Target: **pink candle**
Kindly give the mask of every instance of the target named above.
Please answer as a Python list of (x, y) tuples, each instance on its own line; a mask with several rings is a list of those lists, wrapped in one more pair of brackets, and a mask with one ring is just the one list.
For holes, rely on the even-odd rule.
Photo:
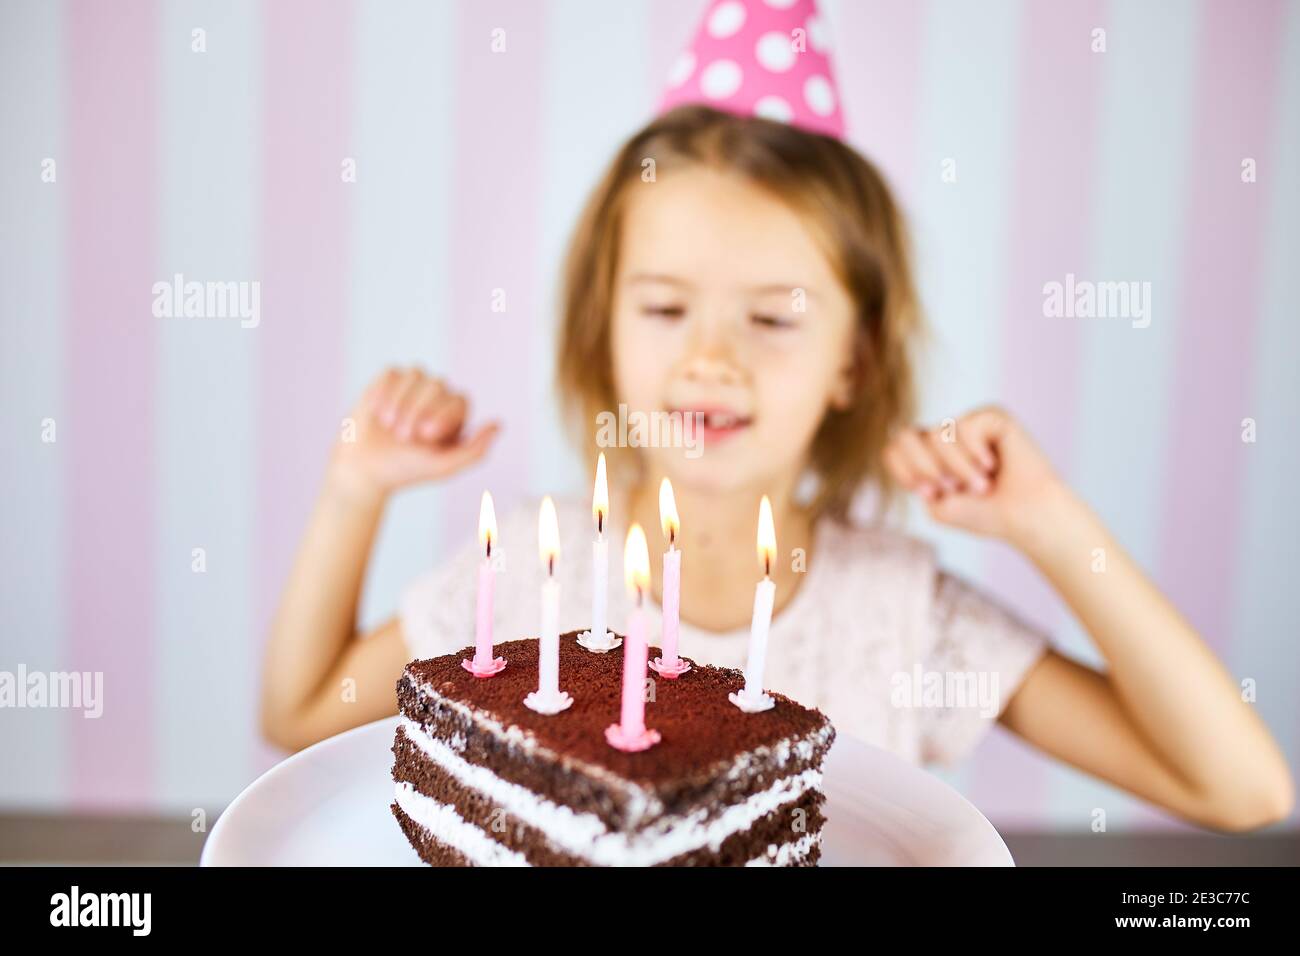
[(475, 665), (482, 667), (487, 666), (493, 658), (493, 635), (494, 585), (495, 575), (491, 563), (490, 550), (479, 566), (477, 592), (475, 642)]
[(672, 542), (663, 557), (663, 661), (665, 665), (673, 665), (678, 662), (677, 651), (679, 639), (679, 621), (681, 553)]
[(647, 627), (644, 609), (639, 600), (629, 617), (627, 638), (624, 649), (624, 662), (622, 680), (621, 720), (623, 732), (634, 737), (645, 734), (644, 712), (645, 708), (644, 687), (647, 659)]
[(620, 723), (611, 725), (606, 730), (607, 743), (625, 752), (635, 752), (647, 749), (661, 740), (659, 732), (645, 728), (645, 685), (647, 649), (647, 626), (643, 604), (649, 581), (649, 556), (644, 532), (639, 524), (633, 523), (629, 530), (625, 550), (625, 579), (634, 603), (627, 625), (628, 634), (623, 646), (624, 659), (622, 677)]
[(678, 656), (680, 621), (680, 589), (681, 555), (675, 544), (680, 525), (671, 484), (665, 477), (660, 486), (660, 502), (661, 526), (668, 541), (668, 547), (663, 556), (663, 595), (662, 656), (649, 663), (650, 668), (664, 678), (674, 679), (690, 670), (690, 664), (681, 661)]
[(472, 660), (468, 659), (462, 661), (462, 666), (477, 677), (490, 677), (501, 671), (506, 665), (505, 658), (493, 657), (493, 624), (495, 571), (492, 562), (492, 549), (497, 537), (495, 514), (490, 492), (484, 491), (481, 501), (479, 524), (479, 540), (485, 551), (485, 557), (478, 570), (477, 596), (475, 628), (475, 653)]

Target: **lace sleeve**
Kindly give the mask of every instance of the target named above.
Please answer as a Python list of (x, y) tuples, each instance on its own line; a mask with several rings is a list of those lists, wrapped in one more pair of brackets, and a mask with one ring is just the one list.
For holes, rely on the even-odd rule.
[(930, 642), (924, 662), (925, 695), (921, 724), (921, 755), (923, 760), (949, 765), (966, 756), (992, 727), (1026, 675), (1049, 646), (1046, 636), (994, 600), (957, 576), (937, 571), (930, 620)]

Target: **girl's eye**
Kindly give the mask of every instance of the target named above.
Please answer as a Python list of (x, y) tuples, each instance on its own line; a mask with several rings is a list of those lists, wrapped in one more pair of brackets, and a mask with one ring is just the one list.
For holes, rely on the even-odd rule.
[(685, 313), (685, 309), (680, 306), (645, 306), (642, 310), (643, 314), (651, 316), (656, 316), (666, 318), (681, 318)]
[(766, 314), (755, 314), (751, 318), (754, 323), (764, 328), (779, 329), (792, 328), (795, 324), (793, 321)]

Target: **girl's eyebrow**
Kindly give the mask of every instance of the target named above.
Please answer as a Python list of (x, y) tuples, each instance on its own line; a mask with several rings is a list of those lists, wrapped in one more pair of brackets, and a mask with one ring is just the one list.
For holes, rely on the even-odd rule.
[[(751, 287), (749, 291), (758, 294), (779, 294), (790, 295), (797, 289), (802, 289), (807, 298), (817, 298), (815, 291), (809, 287), (793, 283), (769, 283)], [(671, 275), (652, 273), (636, 273), (626, 278), (626, 284), (631, 285), (642, 283), (660, 283), (689, 288), (693, 287), (692, 283)]]
[(626, 284), (631, 285), (641, 283), (662, 283), (680, 286), (690, 287), (691, 283), (673, 276), (663, 274), (647, 273), (637, 273), (630, 276), (626, 279)]

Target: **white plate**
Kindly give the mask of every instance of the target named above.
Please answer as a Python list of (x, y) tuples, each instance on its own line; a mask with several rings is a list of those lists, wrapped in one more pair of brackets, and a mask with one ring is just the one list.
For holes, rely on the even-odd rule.
[[(389, 717), (330, 738), (292, 756), (262, 775), (236, 798), (218, 820), (204, 846), (200, 865), (287, 866), (305, 865), (346, 866), (423, 865), (391, 816), (393, 743), (398, 718)], [(827, 796), (822, 865), (1014, 865), (1010, 853), (992, 825), (971, 804), (941, 780), (884, 751), (839, 734), (826, 761), (825, 788)]]

